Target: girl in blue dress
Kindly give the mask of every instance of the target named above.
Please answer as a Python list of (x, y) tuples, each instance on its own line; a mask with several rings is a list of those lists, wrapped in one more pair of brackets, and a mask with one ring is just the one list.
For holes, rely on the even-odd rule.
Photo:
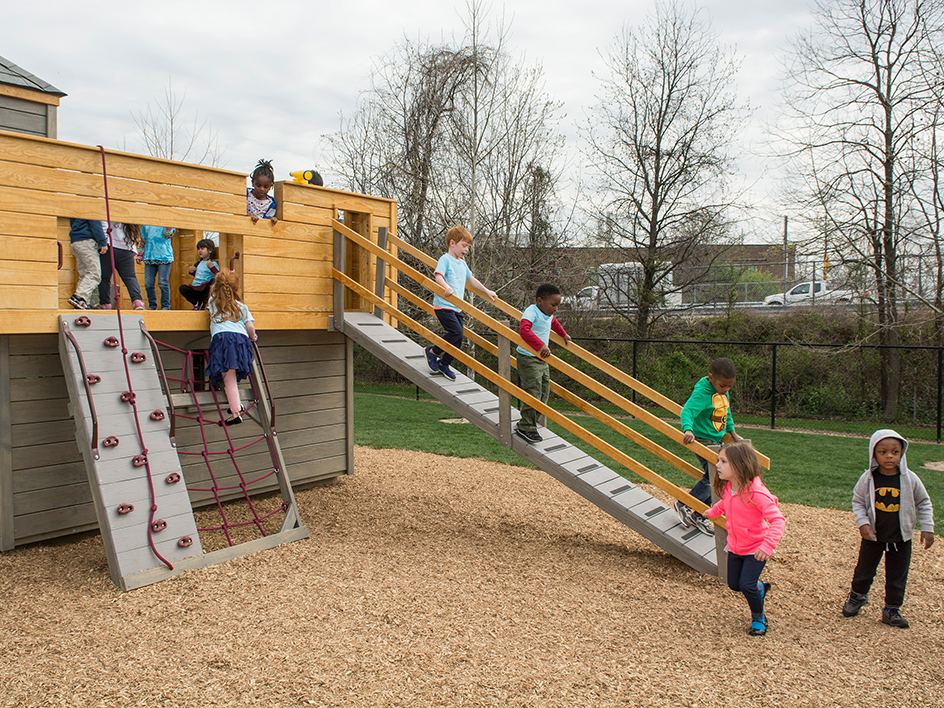
[(243, 408), (241, 404), (237, 383), (250, 375), (253, 357), (252, 343), (258, 339), (253, 323), (254, 319), (245, 304), (239, 301), (239, 276), (232, 270), (222, 270), (216, 276), (211, 287), (208, 306), (211, 338), (206, 372), (213, 386), (217, 386), (222, 381), (228, 405), (229, 417), (224, 422), (227, 426), (242, 423)]

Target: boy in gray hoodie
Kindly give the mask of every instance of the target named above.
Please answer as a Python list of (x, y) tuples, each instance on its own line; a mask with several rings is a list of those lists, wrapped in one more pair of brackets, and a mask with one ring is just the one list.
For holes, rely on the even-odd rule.
[(866, 602), (879, 563), (885, 555), (885, 603), (882, 613), (882, 622), (897, 628), (908, 628), (909, 622), (899, 614), (904, 597), (912, 550), (912, 540), (917, 519), (921, 529), (920, 538), (926, 550), (934, 543), (934, 527), (932, 503), (922, 482), (908, 467), (906, 461), (907, 441), (891, 429), (881, 429), (871, 435), (869, 449), (869, 469), (864, 472), (854, 487), (852, 505), (855, 520), (862, 538), (858, 560), (854, 573), (850, 595), (843, 608), (843, 616), (855, 616)]

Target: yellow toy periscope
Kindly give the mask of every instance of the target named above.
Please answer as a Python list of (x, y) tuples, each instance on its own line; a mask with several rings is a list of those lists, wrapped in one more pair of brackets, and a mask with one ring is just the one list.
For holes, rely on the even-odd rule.
[(300, 170), (289, 173), (292, 178), (293, 176), (293, 181), (299, 183), (306, 183), (318, 186), (322, 186), (323, 182), (319, 173), (314, 170)]

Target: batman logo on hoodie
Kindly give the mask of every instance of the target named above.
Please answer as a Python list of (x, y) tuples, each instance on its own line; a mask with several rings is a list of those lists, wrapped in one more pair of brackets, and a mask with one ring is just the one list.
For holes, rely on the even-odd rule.
[(875, 492), (875, 508), (878, 510), (896, 514), (900, 509), (900, 489), (893, 487), (876, 487)]

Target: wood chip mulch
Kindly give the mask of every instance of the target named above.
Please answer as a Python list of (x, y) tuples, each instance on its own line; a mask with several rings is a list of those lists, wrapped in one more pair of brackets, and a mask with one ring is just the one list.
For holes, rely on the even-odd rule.
[(25, 547), (0, 555), (0, 706), (549, 706), (568, 708), (583, 706), (944, 706), (944, 543), (915, 550), (903, 613), (912, 627), (902, 631), (880, 624), (883, 572), (859, 618), (840, 616), (859, 548), (851, 513), (786, 505), (787, 534), (764, 574), (774, 585), (768, 604), (771, 632), (762, 638), (748, 636), (746, 602), (715, 579), (695, 572), (537, 470), (412, 452), (356, 448), (356, 475), (297, 495), (310, 538), (124, 594), (111, 584), (99, 535), (91, 534)]

